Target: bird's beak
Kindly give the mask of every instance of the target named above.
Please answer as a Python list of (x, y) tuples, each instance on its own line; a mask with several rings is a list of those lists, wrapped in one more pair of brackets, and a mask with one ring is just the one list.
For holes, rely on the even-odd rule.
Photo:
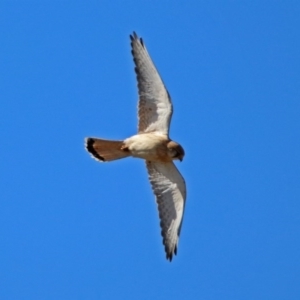
[(180, 162), (184, 161), (183, 160), (183, 156), (179, 157)]

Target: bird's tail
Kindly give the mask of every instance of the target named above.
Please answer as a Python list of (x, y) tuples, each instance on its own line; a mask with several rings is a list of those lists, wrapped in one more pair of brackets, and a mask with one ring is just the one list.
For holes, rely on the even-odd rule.
[(88, 152), (96, 159), (103, 162), (116, 160), (130, 156), (128, 149), (124, 148), (121, 147), (125, 144), (123, 144), (123, 141), (117, 141), (107, 140), (95, 138), (86, 138), (85, 141), (85, 147)]

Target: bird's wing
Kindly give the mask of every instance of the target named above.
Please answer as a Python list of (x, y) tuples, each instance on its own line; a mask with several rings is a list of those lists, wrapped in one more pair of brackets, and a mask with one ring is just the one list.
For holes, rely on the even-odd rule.
[(138, 37), (135, 31), (130, 37), (131, 41), (132, 53), (135, 65), (135, 71), (137, 76), (139, 97), (138, 114), (139, 120), (138, 129), (139, 133), (157, 132), (168, 136), (169, 128), (173, 109), (170, 96), (153, 62), (150, 57), (142, 39)]
[(171, 262), (173, 254), (177, 254), (177, 248), (180, 231), (182, 223), (186, 197), (186, 187), (184, 179), (172, 161), (168, 163), (146, 161), (149, 177), (156, 199), (158, 206), (160, 220), (161, 232), (163, 239), (163, 243), (165, 247), (166, 256)]

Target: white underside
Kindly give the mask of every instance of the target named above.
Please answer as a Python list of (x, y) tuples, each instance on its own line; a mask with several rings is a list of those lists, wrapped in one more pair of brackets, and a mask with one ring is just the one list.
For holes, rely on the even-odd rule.
[(154, 133), (146, 133), (144, 134), (138, 134), (124, 140), (124, 144), (127, 146), (131, 153), (133, 157), (137, 157), (145, 159), (149, 159), (149, 157), (156, 155), (156, 150), (158, 146), (159, 145), (165, 140), (168, 138), (166, 136)]

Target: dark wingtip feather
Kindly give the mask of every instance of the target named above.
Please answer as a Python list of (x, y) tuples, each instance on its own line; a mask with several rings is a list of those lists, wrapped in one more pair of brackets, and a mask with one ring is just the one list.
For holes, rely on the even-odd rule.
[(143, 47), (144, 47), (144, 43), (142, 38), (139, 38), (135, 31), (133, 31), (133, 32), (130, 36), (131, 44), (131, 46), (133, 42), (137, 40), (138, 41), (140, 42)]
[(86, 138), (86, 142), (85, 147), (88, 152), (95, 158), (99, 160), (104, 162), (105, 160), (104, 158), (97, 153), (93, 146), (95, 142), (96, 141), (92, 138)]
[(173, 257), (172, 253), (167, 253), (166, 255), (167, 261), (168, 259), (171, 263)]
[(131, 41), (132, 41), (138, 38), (138, 37), (135, 31), (134, 30), (132, 34), (130, 34), (130, 37)]
[(177, 248), (176, 246), (173, 252), (167, 252), (167, 249), (166, 252), (166, 256), (167, 260), (169, 260), (171, 262), (173, 258), (173, 255), (177, 255)]
[(141, 45), (144, 47), (144, 43), (142, 38), (140, 38)]

